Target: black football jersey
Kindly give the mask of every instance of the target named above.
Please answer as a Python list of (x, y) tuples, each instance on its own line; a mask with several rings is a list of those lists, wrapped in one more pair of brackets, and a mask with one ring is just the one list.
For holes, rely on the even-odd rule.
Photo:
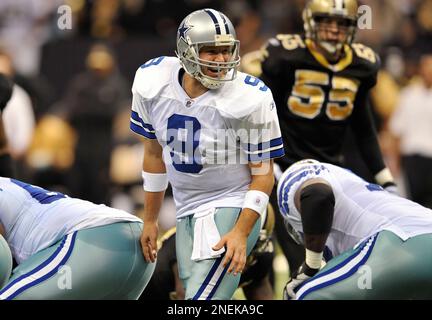
[(278, 35), (275, 39), (270, 39), (263, 52), (262, 71), (261, 78), (272, 90), (277, 107), (280, 125), (284, 142), (286, 156), (277, 160), (284, 171), (292, 163), (307, 158), (341, 165), (341, 152), (346, 131), (361, 108), (367, 108), (366, 102), (369, 90), (376, 84), (377, 75), (380, 65), (380, 60), (373, 50), (361, 44), (345, 45), (345, 56), (335, 64), (330, 64), (325, 57), (315, 50), (311, 41), (298, 35)]

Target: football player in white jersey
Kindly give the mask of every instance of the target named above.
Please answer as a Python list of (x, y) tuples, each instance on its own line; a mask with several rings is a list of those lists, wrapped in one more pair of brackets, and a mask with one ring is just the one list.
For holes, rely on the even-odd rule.
[[(76, 300), (115, 299), (138, 299), (154, 272), (154, 264), (146, 263), (140, 247), (140, 238), (142, 230), (142, 220), (126, 212), (105, 206), (74, 198), (13, 179), (0, 177), (0, 300), (31, 300), (72, 299)], [(11, 276), (12, 255), (18, 264)]]
[[(294, 237), (305, 245), (305, 261), (294, 276), (287, 284), (285, 290), (285, 297), (289, 299), (432, 299), (432, 211), (418, 204), (388, 192), (378, 185), (369, 183), (347, 170), (337, 166), (312, 160), (305, 160), (294, 164), (285, 171), (278, 185), (278, 197), (279, 207)], [(323, 257), (329, 262), (321, 269)]]
[(161, 57), (150, 60), (139, 68), (136, 74), (132, 90), (133, 96), (131, 130), (145, 137), (143, 172), (145, 196), (144, 228), (141, 241), (146, 261), (154, 261), (157, 253), (158, 215), (168, 181), (172, 186), (177, 214), (176, 250), (180, 277), (186, 290), (185, 299), (230, 299), (236, 289), (248, 255), (256, 242), (273, 184), (272, 159), (284, 155), (282, 140), (271, 90), (259, 79), (237, 71), (240, 62), (239, 45), (233, 25), (224, 14), (212, 9), (203, 9), (189, 14), (180, 25), (177, 36), (177, 57)]

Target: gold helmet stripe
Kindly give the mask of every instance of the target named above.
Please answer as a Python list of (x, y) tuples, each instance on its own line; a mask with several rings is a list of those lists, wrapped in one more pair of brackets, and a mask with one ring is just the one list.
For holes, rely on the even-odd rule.
[(338, 10), (343, 10), (345, 8), (345, 4), (344, 0), (334, 0), (335, 2), (335, 8)]

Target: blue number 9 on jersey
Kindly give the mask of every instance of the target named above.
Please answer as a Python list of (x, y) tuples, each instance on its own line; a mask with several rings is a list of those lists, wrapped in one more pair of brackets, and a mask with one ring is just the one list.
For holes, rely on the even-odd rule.
[(142, 69), (147, 68), (151, 66), (155, 66), (160, 64), (165, 57), (166, 56), (160, 56), (162, 57), (152, 59), (148, 61), (139, 67)]
[(254, 87), (255, 87), (259, 84), (262, 84), (262, 86), (258, 89), (264, 92), (268, 90), (268, 87), (258, 78), (253, 77), (249, 75), (244, 79), (245, 84), (250, 85)]
[(370, 191), (384, 191), (383, 187), (382, 187), (379, 185), (371, 183), (370, 183), (365, 187)]
[(167, 144), (171, 149), (170, 154), (174, 168), (178, 171), (188, 173), (199, 173), (203, 167), (201, 164), (201, 156), (198, 149), (200, 136), (201, 123), (194, 117), (175, 114), (168, 118), (167, 133)]

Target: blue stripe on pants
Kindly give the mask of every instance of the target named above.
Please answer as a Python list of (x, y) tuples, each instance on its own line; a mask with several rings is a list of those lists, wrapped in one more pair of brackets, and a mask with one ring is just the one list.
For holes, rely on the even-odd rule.
[(193, 300), (198, 300), (202, 293), (209, 283), (214, 274), (219, 266), (222, 260), (222, 257), (216, 259), (211, 269), (200, 288), (197, 293), (192, 299)]
[[(331, 285), (341, 281), (349, 277), (355, 273), (368, 259), (374, 247), (377, 238), (377, 234), (368, 239), (358, 250), (355, 254), (349, 257), (334, 267), (330, 269), (325, 272), (321, 273), (305, 282), (296, 290), (297, 294), (298, 294), (297, 299), (300, 300), (310, 293), (317, 290)], [(361, 260), (357, 262), (347, 270), (339, 274), (337, 272), (345, 267), (352, 261), (360, 256)], [(328, 279), (322, 279), (326, 277)], [(308, 288), (305, 290), (306, 287), (310, 287)]]
[[(24, 291), (38, 284), (51, 277), (57, 273), (59, 267), (65, 264), (65, 263), (69, 258), (73, 250), (76, 236), (77, 232), (73, 232), (73, 233), (66, 235), (61, 242), (59, 246), (51, 256), (45, 261), (37, 267), (29, 272), (19, 277), (13, 281), (8, 285), (0, 291), (0, 299), (8, 300), (12, 299)], [(66, 254), (62, 257), (60, 262), (55, 264), (55, 266), (50, 267), (49, 264), (53, 261), (60, 255), (62, 250), (65, 246), (68, 239), (71, 239)], [(47, 273), (40, 277), (28, 283), (24, 282), (28, 278), (40, 271), (47, 272)], [(16, 289), (12, 289), (14, 286), (18, 286)], [(7, 291), (10, 291), (11, 288), (12, 290), (9, 294)], [(45, 267), (48, 270), (44, 270)]]

